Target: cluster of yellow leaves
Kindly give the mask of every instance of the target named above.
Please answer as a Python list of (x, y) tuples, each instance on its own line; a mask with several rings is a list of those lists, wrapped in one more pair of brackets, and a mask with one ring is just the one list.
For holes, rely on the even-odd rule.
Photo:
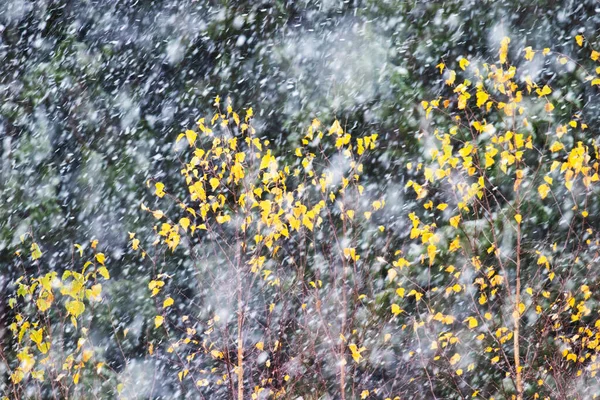
[[(25, 304), (29, 295), (35, 300), (35, 304), (40, 315), (30, 315), (17, 312), (14, 320), (8, 327), (15, 337), (20, 350), (17, 356), (20, 362), (18, 367), (11, 373), (11, 379), (14, 384), (18, 384), (29, 375), (36, 380), (43, 381), (45, 376), (45, 369), (52, 367), (58, 358), (62, 357), (64, 353), (61, 349), (56, 354), (50, 355), (51, 345), (50, 331), (46, 326), (47, 320), (52, 318), (49, 311), (56, 300), (56, 291), (60, 292), (64, 301), (64, 306), (73, 326), (77, 328), (77, 320), (86, 310), (85, 301), (92, 302), (98, 302), (102, 300), (102, 284), (98, 282), (99, 278), (106, 280), (111, 278), (105, 264), (106, 258), (103, 253), (94, 252), (93, 261), (86, 261), (80, 271), (66, 270), (60, 279), (55, 271), (28, 280), (24, 277), (20, 277), (15, 283), (17, 287), (16, 296), (9, 299), (9, 306), (17, 311), (19, 306), (19, 298), (23, 298)], [(81, 370), (92, 357), (93, 352), (90, 348), (82, 348), (86, 340), (82, 336), (77, 343), (77, 352), (81, 352), (80, 361), (75, 364), (75, 356), (67, 353), (62, 365), (62, 371), (73, 371), (73, 382), (78, 385)], [(31, 245), (32, 259), (36, 260), (41, 258), (42, 254), (38, 244)], [(76, 244), (75, 246), (81, 257), (83, 257), (83, 246)], [(39, 354), (38, 358), (31, 350), (31, 345), (35, 345)], [(90, 246), (95, 252), (97, 244), (94, 239)], [(88, 328), (81, 328), (81, 333), (86, 336)], [(60, 380), (66, 373), (62, 373), (55, 380)], [(37, 363), (40, 369), (32, 370)], [(52, 328), (54, 335), (56, 328)], [(24, 339), (29, 338), (29, 343)]]
[[(343, 195), (349, 187), (354, 187), (361, 195), (364, 189), (360, 182), (363, 164), (351, 160), (351, 170), (337, 182), (333, 182), (333, 174), (327, 171), (317, 175), (312, 163), (316, 156), (311, 149), (316, 138), (319, 142), (327, 136), (334, 136), (334, 145), (346, 158), (360, 157), (367, 150), (375, 149), (378, 134), (353, 139), (351, 134), (345, 131), (336, 119), (325, 135), (320, 129), (321, 123), (317, 120), (313, 121), (302, 141), (303, 147), (297, 148), (295, 155), (301, 159), (300, 165), (281, 162), (269, 147), (270, 143), (255, 136), (256, 132), (249, 123), (254, 113), (251, 108), (246, 111), (246, 123), (241, 124), (228, 99), (227, 115), (217, 111), (211, 120), (209, 129), (203, 117), (198, 121), (199, 133), (189, 130), (179, 135), (178, 141), (185, 137), (193, 151), (192, 158), (181, 171), (190, 192), (189, 199), (176, 200), (185, 214), (177, 223), (166, 221), (154, 229), (171, 250), (177, 249), (183, 232), (194, 235), (197, 230), (215, 231), (219, 226), (234, 223), (243, 233), (252, 229), (255, 249), (266, 247), (274, 256), (280, 248), (279, 241), (290, 238), (290, 232), (299, 232), (304, 228), (311, 232), (323, 222), (321, 213), (329, 204), (338, 205), (341, 219), (354, 220), (355, 210), (345, 208), (343, 203), (336, 203), (338, 196)], [(310, 184), (325, 195), (324, 199), (311, 205), (306, 203), (305, 194)], [(159, 198), (165, 195), (165, 185), (160, 182), (155, 182), (155, 193)], [(166, 216), (161, 210), (152, 210), (142, 204), (142, 209), (150, 212), (159, 220)], [(254, 272), (261, 270), (258, 256), (249, 261)], [(130, 234), (133, 249), (137, 249), (140, 243)], [(229, 204), (228, 197), (231, 193), (235, 194), (235, 205)], [(359, 256), (348, 251), (347, 256), (358, 262)], [(381, 201), (372, 204), (375, 211), (381, 207)], [(364, 218), (371, 218), (372, 211), (365, 211)], [(247, 176), (257, 177), (248, 181)]]
[[(409, 238), (419, 240), (422, 251), (421, 260), (428, 259), (431, 272), (438, 263), (439, 255), (458, 253), (468, 258), (464, 243), (477, 246), (477, 240), (468, 237), (474, 232), (471, 223), (481, 219), (497, 194), (489, 183), (500, 180), (499, 171), (512, 181), (515, 198), (520, 199), (532, 186), (543, 200), (552, 193), (556, 179), (560, 177), (567, 190), (573, 191), (576, 183), (580, 181), (585, 193), (590, 193), (592, 184), (599, 180), (598, 172), (600, 156), (595, 142), (589, 146), (572, 138), (588, 128), (579, 112), (565, 122), (556, 125), (545, 147), (534, 147), (534, 133), (529, 120), (537, 118), (537, 108), (531, 105), (537, 101), (550, 118), (557, 118), (553, 113), (559, 95), (547, 84), (537, 84), (528, 76), (517, 76), (517, 67), (510, 65), (508, 58), (510, 39), (505, 37), (500, 44), (498, 64), (477, 64), (465, 58), (458, 59), (458, 67), (469, 75), (461, 81), (456, 71), (447, 69), (444, 63), (436, 65), (452, 92), (449, 98), (442, 97), (420, 102), (427, 119), (439, 109), (441, 115), (450, 115), (449, 127), (444, 131), (437, 120), (431, 136), (438, 145), (429, 152), (431, 162), (420, 162), (416, 170), (422, 172), (422, 181), (413, 178), (406, 184), (423, 203), (425, 215), (436, 222), (428, 223), (414, 212), (408, 214), (412, 227)], [(553, 315), (557, 335), (568, 348), (562, 355), (569, 361), (580, 362), (591, 359), (594, 373), (600, 367), (595, 358), (600, 336), (595, 330), (583, 326), (571, 337), (560, 334), (562, 326), (558, 313), (568, 313), (566, 319), (575, 322), (589, 315), (591, 308), (586, 302), (591, 296), (591, 289), (586, 284), (582, 288), (584, 299), (577, 301), (574, 295), (559, 296), (549, 305), (545, 303), (551, 299), (550, 291), (542, 290), (537, 293), (530, 287), (525, 290), (530, 300), (516, 303), (514, 318), (519, 319), (531, 308), (538, 314), (553, 307), (561, 311)], [(506, 265), (484, 267), (478, 257), (471, 257), (471, 262), (459, 269), (452, 265), (440, 265), (438, 270), (448, 272), (452, 278), (445, 283), (444, 296), (479, 292), (474, 299), (472, 309), (477, 314), (461, 317), (469, 330), (477, 331), (483, 323), (488, 330), (496, 320), (491, 308), (502, 286), (509, 290), (504, 274), (497, 273), (498, 268), (506, 269)], [(511, 211), (486, 217), (510, 225), (520, 235), (527, 217), (523, 210), (513, 206)], [(433, 311), (434, 302), (427, 300), (431, 312), (427, 321), (415, 321), (415, 331), (424, 323), (436, 321), (448, 327), (455, 323), (457, 316)], [(511, 342), (515, 334), (510, 327), (495, 327), (494, 340), (502, 346)], [(492, 236), (487, 253), (511, 266), (514, 260), (504, 255)], [(547, 281), (551, 282), (558, 276), (551, 268), (547, 257), (539, 253), (537, 264), (546, 268)], [(437, 350), (446, 346), (454, 334), (443, 331), (439, 340), (432, 343), (432, 349)], [(489, 346), (485, 351), (493, 354), (489, 361), (493, 364), (500, 363), (503, 347)], [(452, 204), (435, 203), (438, 187), (455, 200)], [(475, 290), (457, 282), (466, 268), (473, 269), (469, 273)], [(526, 46), (523, 50), (526, 61), (531, 61), (538, 51)], [(458, 352), (448, 358), (449, 365), (458, 364), (462, 358)], [(402, 310), (398, 304), (392, 304), (392, 313), (397, 316)], [(557, 61), (561, 64), (568, 63), (568, 57), (559, 54)], [(476, 337), (480, 342), (489, 336), (482, 330)], [(580, 48), (584, 43), (584, 38), (579, 34), (575, 39)], [(430, 296), (436, 296), (439, 287), (429, 288)], [(593, 86), (600, 83), (600, 77), (590, 77)], [(531, 160), (540, 161), (549, 158), (551, 162), (537, 165)], [(597, 61), (600, 54), (592, 50), (591, 59)], [(551, 49), (544, 49), (541, 54), (548, 57)], [(448, 220), (448, 226), (440, 226), (440, 220)], [(449, 236), (448, 242), (447, 253), (442, 245)], [(587, 218), (588, 210), (583, 210), (580, 215)], [(465, 373), (461, 368), (456, 370), (457, 376)], [(413, 163), (407, 163), (408, 171), (413, 170)], [(398, 274), (395, 270), (390, 281), (395, 280)], [(587, 244), (596, 243), (588, 238)], [(401, 288), (401, 298), (406, 290)], [(594, 351), (583, 353), (586, 348)], [(600, 67), (595, 73), (600, 76)]]
[[(363, 169), (362, 158), (377, 147), (378, 134), (356, 137), (336, 120), (326, 129), (318, 119), (313, 120), (291, 157), (279, 153), (268, 140), (259, 137), (252, 125), (253, 109), (247, 109), (243, 123), (227, 99), (227, 113), (220, 112), (221, 98), (216, 98), (217, 111), (210, 120), (202, 118), (198, 120), (197, 129), (185, 131), (178, 136), (177, 141), (186, 140), (187, 144), (183, 150), (189, 157), (180, 170), (190, 195), (183, 199), (170, 192), (162, 182), (152, 182), (156, 197), (176, 202), (181, 214), (171, 218), (165, 212), (142, 205), (142, 209), (152, 214), (159, 222), (155, 229), (157, 236), (154, 245), (163, 243), (173, 251), (183, 243), (191, 243), (205, 235), (212, 238), (224, 235), (241, 238), (244, 255), (243, 264), (250, 273), (258, 274), (271, 286), (281, 285), (278, 272), (267, 268), (268, 260), (277, 256), (282, 247), (302, 236), (312, 237), (323, 224), (326, 218), (338, 218), (341, 223), (351, 227), (363, 220), (369, 220), (385, 206), (385, 199), (378, 198), (358, 212), (356, 202), (346, 200), (363, 195), (365, 189), (361, 183)], [(179, 371), (179, 380), (185, 379), (191, 369), (194, 358), (203, 353), (215, 360), (224, 359), (225, 353), (210, 338), (219, 319), (216, 315), (203, 333), (206, 339), (199, 343), (194, 327), (186, 328), (186, 337), (173, 340), (166, 353), (188, 352), (183, 358), (191, 364)], [(165, 295), (161, 308), (154, 317), (154, 327), (169, 331), (174, 320), (173, 298)], [(358, 250), (352, 242), (339, 248), (339, 257), (345, 265), (363, 263)], [(324, 155), (323, 148), (330, 152), (340, 155), (346, 170), (339, 176), (331, 171), (332, 160)], [(166, 275), (160, 274), (149, 282), (148, 287), (153, 297), (164, 292)], [(348, 347), (355, 361), (359, 362), (365, 349), (352, 344)], [(131, 247), (146, 255), (134, 233), (130, 233)], [(309, 286), (317, 290), (323, 287), (321, 280), (309, 281)], [(401, 258), (393, 263), (400, 268), (407, 266), (407, 261)], [(258, 351), (265, 351), (265, 341), (260, 341), (255, 346)], [(279, 350), (282, 344), (277, 341), (270, 348), (271, 353)], [(216, 379), (216, 384), (225, 384), (229, 378)], [(180, 322), (188, 325), (191, 321), (185, 315)], [(154, 344), (147, 350), (153, 354), (156, 350)], [(268, 369), (271, 362), (269, 358), (263, 365)], [(273, 302), (268, 308), (271, 313), (276, 306)], [(410, 295), (417, 297), (423, 295), (413, 291)]]

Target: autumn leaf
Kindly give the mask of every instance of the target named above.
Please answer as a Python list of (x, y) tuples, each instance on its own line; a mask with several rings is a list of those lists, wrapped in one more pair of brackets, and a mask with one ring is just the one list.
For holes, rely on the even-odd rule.
[(71, 300), (66, 303), (65, 307), (69, 314), (76, 318), (80, 316), (83, 312), (85, 310), (85, 306), (84, 303), (78, 300)]
[(164, 300), (163, 304), (163, 308), (167, 308), (173, 305), (174, 304), (174, 300), (170, 297), (168, 297)]
[(37, 243), (33, 243), (31, 246), (31, 257), (34, 261), (42, 257), (42, 253)]
[(195, 143), (197, 138), (197, 134), (195, 131), (191, 130), (186, 130), (185, 135), (187, 139), (190, 146), (190, 147), (194, 146)]
[(164, 190), (165, 185), (161, 182), (156, 182), (155, 185), (155, 194), (160, 198), (164, 197), (165, 193), (166, 194)]
[(186, 217), (184, 217), (179, 220), (179, 224), (187, 233), (188, 228), (190, 224), (190, 219)]
[(538, 192), (541, 198), (544, 199), (545, 199), (550, 191), (550, 187), (548, 185), (544, 184), (543, 184), (538, 187)]
[(106, 267), (103, 266), (99, 268), (98, 267), (97, 271), (103, 278), (107, 280), (110, 279), (110, 275)]
[(396, 304), (392, 304), (391, 306), (391, 310), (392, 314), (397, 315), (398, 315), (404, 311)]
[(564, 149), (564, 145), (561, 143), (557, 141), (555, 141), (549, 148), (551, 152), (557, 152), (563, 149)]
[(220, 183), (218, 179), (213, 177), (209, 181), (209, 183), (213, 191), (214, 191), (218, 188)]
[(105, 261), (105, 255), (102, 253), (97, 253), (95, 257), (98, 262), (103, 265), (104, 265)]
[(456, 364), (460, 361), (461, 357), (458, 353), (455, 353), (450, 359), (449, 361), (451, 365), (455, 365)]
[(525, 58), (526, 60), (531, 61), (533, 58), (535, 54), (535, 51), (533, 51), (531, 46), (524, 48), (525, 54)]
[(459, 215), (453, 217), (449, 220), (452, 227), (457, 228), (458, 226), (459, 220), (460, 222), (461, 216)]
[(468, 325), (469, 329), (473, 329), (477, 327), (478, 326), (478, 322), (476, 318), (473, 317), (469, 317), (463, 321), (468, 323)]
[(508, 46), (510, 42), (510, 38), (506, 37), (504, 37), (501, 41), (499, 52), (499, 60), (501, 64), (505, 64), (507, 60)]
[(540, 97), (546, 96), (552, 93), (552, 89), (547, 85), (543, 85), (545, 86), (541, 89), (536, 89), (536, 94), (537, 92), (539, 98)]

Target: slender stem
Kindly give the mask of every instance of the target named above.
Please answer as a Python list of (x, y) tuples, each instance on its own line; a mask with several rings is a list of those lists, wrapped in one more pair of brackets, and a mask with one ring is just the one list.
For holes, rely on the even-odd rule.
[(242, 287), (242, 283), (241, 254), (241, 249), (237, 249), (240, 254), (238, 254), (237, 283), (238, 301), (237, 307), (238, 309), (238, 315), (237, 326), (238, 330), (237, 341), (237, 353), (238, 363), (237, 367), (238, 389), (238, 400), (243, 400), (243, 338), (242, 334), (243, 322), (243, 308)]
[[(521, 272), (521, 227), (520, 223), (517, 223), (517, 238), (516, 261), (516, 273), (515, 296), (515, 301), (513, 314), (514, 332), (514, 359), (516, 378), (517, 400), (523, 400), (523, 389), (522, 376), (520, 362), (520, 308), (519, 310), (520, 302), (521, 278), (520, 274)], [(517, 212), (520, 212), (520, 200), (517, 192)]]
[[(345, 400), (345, 392), (346, 382), (345, 370), (346, 366), (345, 351), (345, 344), (342, 340), (340, 346), (340, 353), (341, 357), (340, 362), (340, 389), (341, 399)], [(347, 294), (345, 288), (346, 272), (346, 268), (344, 265), (343, 269), (342, 284), (343, 308), (342, 306), (343, 313), (341, 330), (342, 334), (344, 333), (346, 321)]]

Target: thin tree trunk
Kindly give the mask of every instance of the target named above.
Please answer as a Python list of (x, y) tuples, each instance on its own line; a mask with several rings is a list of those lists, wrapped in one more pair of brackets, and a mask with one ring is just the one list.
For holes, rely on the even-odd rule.
[[(522, 376), (520, 362), (520, 302), (521, 279), (520, 275), (521, 269), (521, 261), (520, 257), (521, 249), (521, 228), (520, 221), (517, 225), (516, 273), (515, 302), (513, 314), (514, 332), (514, 360), (516, 379), (517, 400), (523, 400), (523, 389)], [(519, 207), (516, 208), (519, 212)]]
[(238, 391), (237, 400), (243, 400), (243, 337), (242, 333), (243, 325), (243, 308), (242, 285), (241, 253), (241, 250), (237, 250), (239, 251), (237, 263), (237, 292), (238, 297), (237, 301), (238, 315), (237, 326), (238, 330), (237, 341), (237, 356), (238, 360), (237, 367)]

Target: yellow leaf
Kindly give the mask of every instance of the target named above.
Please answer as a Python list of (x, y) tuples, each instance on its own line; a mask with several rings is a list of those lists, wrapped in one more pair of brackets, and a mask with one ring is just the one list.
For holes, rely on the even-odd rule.
[(482, 305), (486, 303), (487, 303), (487, 296), (485, 294), (481, 294), (479, 298), (479, 304)]
[(32, 330), (30, 333), (30, 338), (34, 343), (39, 344), (42, 342), (43, 338), (43, 328), (38, 329), (40, 330)]
[(41, 258), (42, 254), (40, 249), (37, 243), (33, 243), (31, 246), (31, 256), (34, 261), (40, 258)]
[(66, 303), (65, 307), (69, 314), (76, 318), (80, 315), (82, 314), (85, 309), (85, 306), (83, 302), (76, 300), (71, 300)]
[(170, 297), (168, 297), (164, 300), (163, 304), (163, 308), (167, 308), (173, 305), (174, 304), (174, 300)]
[(464, 322), (468, 322), (468, 325), (470, 329), (472, 329), (478, 326), (478, 322), (476, 318), (472, 317), (468, 317)]
[(436, 254), (436, 250), (437, 250), (436, 246), (432, 244), (429, 244), (427, 248), (428, 258), (429, 256), (429, 262), (431, 266), (434, 262)]
[(460, 62), (459, 60), (459, 65), (462, 70), (465, 70), (466, 68), (470, 63), (466, 58), (461, 58)]
[(593, 61), (597, 61), (600, 57), (600, 52), (593, 50), (590, 57)]
[(550, 151), (552, 152), (556, 152), (561, 150), (564, 149), (564, 145), (561, 143), (557, 141), (555, 141), (550, 147)]
[(477, 102), (477, 106), (480, 107), (486, 103), (489, 97), (490, 96), (486, 93), (482, 91), (478, 91), (476, 94)]
[(358, 348), (357, 344), (352, 343), (347, 346), (350, 350), (353, 358), (356, 363), (360, 363), (359, 362), (362, 357), (361, 353), (367, 349), (364, 347)]
[(520, 224), (522, 220), (522, 218), (521, 214), (516, 214), (514, 217), (517, 223)]
[(93, 355), (93, 351), (91, 350), (84, 350), (82, 354), (82, 361), (85, 363), (91, 359)]
[(230, 215), (220, 215), (216, 217), (217, 222), (220, 224), (226, 223), (227, 222), (231, 220), (231, 219)]
[(80, 245), (78, 244), (73, 245), (75, 246), (75, 247), (78, 251), (80, 255), (80, 257), (83, 257), (83, 247)]
[(583, 46), (583, 39), (584, 39), (582, 35), (577, 35), (575, 38), (575, 39), (577, 43), (580, 47)]
[(155, 328), (158, 328), (163, 325), (164, 319), (164, 317), (159, 315), (157, 315), (154, 320), (155, 326)]
[(161, 182), (156, 182), (155, 185), (155, 194), (160, 198), (164, 197), (165, 194), (164, 189), (165, 185)]
[(13, 384), (17, 384), (21, 382), (23, 379), (25, 375), (24, 371), (20, 368), (17, 368), (11, 375), (11, 379), (13, 383)]
[(404, 311), (396, 304), (392, 304), (391, 306), (391, 310), (394, 315), (398, 315)]
[(209, 184), (210, 184), (213, 191), (214, 191), (218, 188), (219, 184), (219, 180), (218, 179), (213, 177), (209, 180)]
[(436, 68), (439, 68), (440, 72), (440, 74), (442, 74), (445, 67), (445, 65), (443, 62), (436, 65)]
[(525, 59), (529, 61), (531, 61), (533, 58), (535, 54), (535, 51), (533, 51), (531, 46), (527, 47), (524, 50), (526, 54), (525, 55)]
[(44, 381), (44, 370), (39, 370), (37, 371), (33, 371), (31, 372), (31, 376), (35, 379), (36, 379), (42, 382)]
[(245, 120), (247, 123), (249, 119), (253, 117), (253, 110), (252, 108), (248, 108), (246, 112)]
[(164, 215), (164, 214), (161, 210), (157, 210), (152, 212), (153, 216), (157, 219), (161, 219)]
[(537, 93), (539, 97), (545, 96), (551, 94), (552, 92), (551, 88), (547, 85), (546, 85), (541, 89), (536, 89), (536, 93)]
[(455, 353), (449, 360), (451, 365), (454, 365), (460, 361), (461, 357), (458, 353)]
[(510, 42), (510, 38), (506, 37), (504, 37), (501, 42), (499, 53), (499, 60), (501, 64), (504, 64), (507, 60), (508, 46)]
[(190, 147), (194, 146), (197, 137), (197, 133), (195, 131), (191, 130), (186, 130), (185, 135), (189, 143)]
[(261, 342), (256, 343), (255, 347), (259, 350), (262, 351), (264, 350), (264, 344), (261, 340)]
[(105, 259), (105, 255), (102, 253), (97, 253), (95, 257), (98, 262), (103, 265), (104, 265)]
[(98, 267), (97, 271), (103, 278), (107, 280), (110, 279), (110, 275), (106, 267), (103, 266), (99, 268)]
[(304, 226), (305, 226), (311, 231), (313, 230), (314, 226), (314, 225), (310, 219), (307, 215), (304, 215), (303, 218), (302, 222)]
[(86, 295), (88, 299), (96, 300), (100, 300), (101, 291), (102, 289), (102, 285), (100, 284), (96, 284), (91, 287), (91, 289), (86, 290)]
[(449, 220), (452, 227), (457, 228), (461, 217), (462, 216), (458, 215), (456, 216), (449, 219), (451, 220)]
[(450, 86), (450, 85), (454, 84), (456, 77), (456, 72), (452, 70), (449, 70), (449, 77), (445, 82), (446, 84)]
[(190, 220), (188, 218), (184, 217), (179, 220), (179, 223), (186, 232), (187, 232), (188, 228), (190, 224)]
[(391, 281), (393, 281), (397, 275), (397, 271), (393, 268), (390, 268), (388, 271), (388, 279)]
[(541, 198), (544, 199), (546, 198), (550, 190), (550, 188), (548, 185), (544, 184), (543, 184), (538, 187), (538, 192)]

